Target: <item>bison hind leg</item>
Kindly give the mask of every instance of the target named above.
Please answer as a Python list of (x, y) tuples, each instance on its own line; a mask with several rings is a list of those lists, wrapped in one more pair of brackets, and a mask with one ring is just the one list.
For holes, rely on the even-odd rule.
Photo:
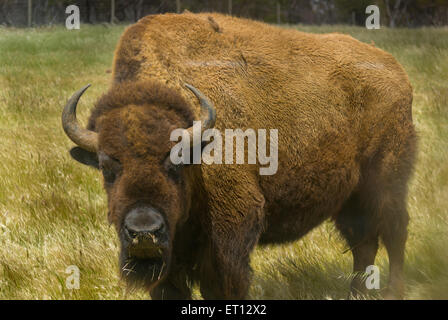
[(388, 299), (403, 299), (404, 285), (403, 271), (405, 247), (407, 236), (407, 228), (409, 217), (406, 207), (406, 185), (400, 183), (390, 189), (385, 188), (380, 184), (374, 184), (372, 189), (365, 188), (362, 193), (356, 192), (348, 199), (336, 217), (336, 225), (346, 240), (353, 255), (353, 266), (354, 278), (351, 285), (351, 294), (357, 298), (368, 292), (364, 275), (368, 266), (373, 265), (378, 248), (378, 240), (381, 239), (387, 251), (389, 259), (389, 282), (384, 297)]
[(367, 290), (364, 275), (368, 266), (374, 264), (378, 248), (378, 222), (376, 218), (375, 210), (362, 202), (360, 195), (355, 192), (345, 203), (336, 218), (336, 226), (346, 240), (353, 256), (353, 269), (354, 277), (351, 284), (351, 293), (349, 297), (359, 298), (365, 295)]
[[(413, 168), (416, 139), (412, 125), (404, 127), (395, 138), (386, 143), (383, 147), (362, 171), (362, 180), (356, 191), (346, 202), (335, 220), (337, 226), (349, 244), (354, 260), (354, 272), (365, 273), (367, 265), (373, 265), (378, 246), (378, 237), (384, 242), (389, 258), (389, 279), (388, 286), (384, 298), (402, 299), (404, 294), (404, 282), (403, 271), (405, 248), (407, 237), (407, 227), (409, 219), (406, 203), (408, 189), (407, 184)], [(366, 293), (366, 284), (355, 276), (352, 285), (352, 292)]]
[(407, 228), (409, 217), (405, 201), (399, 201), (402, 199), (398, 198), (387, 204), (385, 204), (383, 222), (380, 229), (380, 236), (387, 250), (389, 261), (389, 278), (387, 290), (385, 291), (383, 295), (385, 299), (402, 299), (404, 295), (404, 279), (403, 272), (405, 251), (405, 247), (408, 233)]

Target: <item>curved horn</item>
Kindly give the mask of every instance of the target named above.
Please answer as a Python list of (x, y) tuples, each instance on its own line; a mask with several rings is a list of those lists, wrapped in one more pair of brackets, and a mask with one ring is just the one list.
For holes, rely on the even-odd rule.
[[(201, 114), (200, 119), (202, 127), (202, 132), (206, 130), (214, 127), (216, 120), (216, 111), (213, 105), (205, 95), (204, 95), (197, 89), (191, 85), (185, 83), (185, 86), (193, 92), (198, 99), (200, 103), (201, 107)], [(191, 139), (193, 136), (193, 126), (186, 130), (189, 132)]]
[(76, 144), (80, 147), (88, 151), (93, 152), (97, 152), (98, 148), (98, 135), (96, 132), (85, 129), (79, 126), (76, 116), (76, 112), (77, 104), (79, 100), (82, 95), (90, 86), (90, 83), (75, 93), (68, 101), (63, 110), (62, 115), (62, 125), (65, 132), (70, 139)]

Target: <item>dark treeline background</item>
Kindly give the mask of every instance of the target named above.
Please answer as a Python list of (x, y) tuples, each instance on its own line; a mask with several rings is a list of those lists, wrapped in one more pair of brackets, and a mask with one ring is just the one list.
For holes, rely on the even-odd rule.
[(381, 25), (392, 27), (413, 27), (429, 25), (435, 26), (448, 25), (448, 0), (220, 0), (84, 0), (0, 0), (0, 25), (9, 26), (33, 26), (59, 24), (64, 23), (67, 16), (65, 12), (66, 7), (73, 4), (79, 6), (82, 23), (127, 22), (133, 22), (148, 14), (171, 12), (181, 12), (186, 9), (193, 12), (209, 12), (214, 11), (276, 23), (303, 24), (341, 24), (364, 25), (367, 15), (365, 11), (367, 6), (372, 4), (379, 5), (381, 16)]

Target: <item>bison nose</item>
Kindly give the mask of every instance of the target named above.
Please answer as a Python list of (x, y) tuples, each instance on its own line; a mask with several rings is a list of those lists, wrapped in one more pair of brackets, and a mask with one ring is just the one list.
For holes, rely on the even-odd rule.
[(158, 233), (162, 233), (165, 227), (164, 223), (163, 218), (160, 213), (153, 209), (149, 208), (136, 208), (131, 211), (125, 218), (124, 225), (128, 234), (132, 239), (136, 238), (140, 236), (149, 236), (154, 237)]

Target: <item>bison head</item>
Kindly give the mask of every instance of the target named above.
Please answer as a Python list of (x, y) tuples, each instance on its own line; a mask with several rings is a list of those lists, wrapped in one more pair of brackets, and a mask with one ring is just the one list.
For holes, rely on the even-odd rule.
[[(166, 275), (170, 265), (176, 228), (187, 220), (192, 190), (191, 166), (171, 164), (170, 151), (175, 142), (170, 142), (170, 132), (177, 128), (186, 128), (191, 136), (192, 130), (193, 114), (189, 105), (177, 92), (159, 85), (136, 83), (118, 84), (99, 100), (92, 114), (87, 129), (81, 128), (76, 119), (76, 109), (79, 99), (89, 86), (84, 87), (71, 97), (63, 110), (62, 119), (63, 128), (70, 139), (78, 145), (70, 151), (72, 157), (80, 162), (100, 169), (104, 178), (104, 186), (108, 196), (108, 219), (116, 228), (121, 244), (120, 256), (121, 274), (130, 284), (143, 285), (149, 289)], [(201, 105), (201, 120), (203, 124), (203, 130), (213, 127), (216, 117), (214, 108), (208, 99), (194, 87), (186, 85), (197, 97)]]

